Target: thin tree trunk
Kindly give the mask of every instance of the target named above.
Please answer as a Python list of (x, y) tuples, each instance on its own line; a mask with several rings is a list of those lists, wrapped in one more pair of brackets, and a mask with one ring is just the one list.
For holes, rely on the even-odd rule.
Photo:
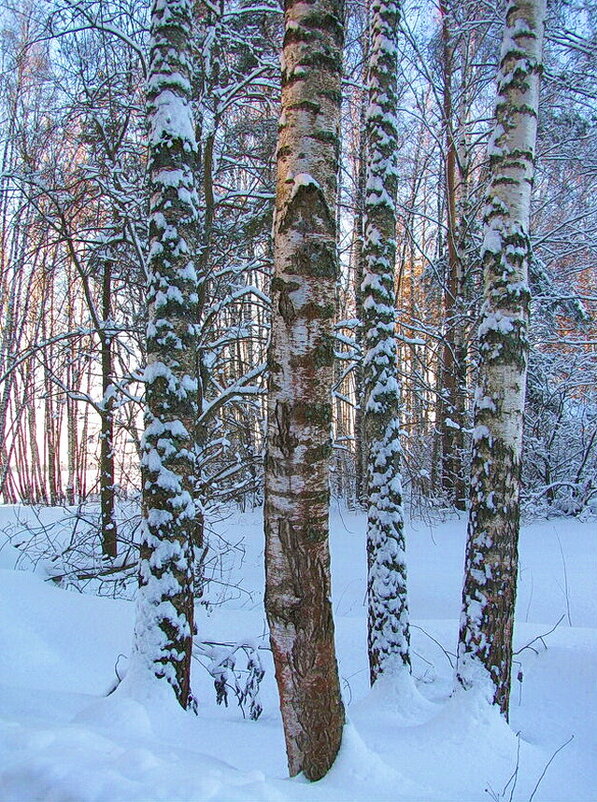
[(56, 506), (59, 500), (57, 490), (57, 465), (56, 454), (57, 452), (55, 435), (56, 431), (54, 419), (56, 404), (50, 389), (48, 389), (49, 381), (46, 381), (46, 390), (44, 402), (44, 412), (45, 436), (42, 441), (45, 448), (45, 464), (47, 476), (48, 492), (49, 502), (51, 506)]
[(102, 389), (100, 447), (100, 496), (102, 547), (103, 554), (112, 558), (117, 557), (117, 527), (115, 511), (114, 426), (115, 390), (113, 380), (112, 337), (110, 331), (111, 312), (112, 276), (111, 253), (104, 262), (102, 281), (102, 316), (104, 327), (100, 332), (101, 365), (102, 373)]
[[(67, 435), (67, 481), (65, 491), (67, 505), (73, 506), (76, 502), (77, 468), (77, 439), (76, 402), (70, 398), (67, 393), (65, 400), (65, 404)], [(74, 389), (75, 384), (77, 353), (75, 342), (71, 341), (67, 346), (69, 356), (66, 367), (66, 387)], [(72, 265), (69, 265), (67, 309), (69, 330), (73, 329), (76, 317), (74, 292), (75, 282), (71, 272)], [(48, 387), (51, 387), (51, 377), (47, 376)], [(49, 459), (55, 458), (54, 453), (49, 453)]]
[(338, 267), (335, 218), (340, 125), (342, 26), (343, 9), (340, 0), (317, 0), (309, 5), (297, 0), (286, 0), (282, 82), (282, 112), (277, 154), (278, 164), (274, 231), (275, 275), (272, 284), (272, 336), (269, 353), (269, 382), (265, 520), (266, 548), (266, 605), (291, 776), (303, 772), (308, 779), (317, 780), (327, 773), (339, 749), (344, 719), (335, 652), (331, 602), (328, 530), (332, 408), (334, 302)]
[(191, 701), (190, 673), (194, 617), (193, 575), (193, 544), (202, 543), (202, 525), (195, 498), (197, 391), (195, 334), (197, 317), (197, 275), (193, 260), (198, 214), (194, 170), (197, 148), (191, 104), (191, 0), (154, 0), (152, 7), (150, 63), (147, 98), (150, 153), (149, 164), (151, 193), (147, 347), (146, 394), (146, 425), (142, 448), (144, 526), (131, 683), (150, 674), (169, 681), (181, 706), (186, 708)]
[[(87, 497), (87, 481), (88, 471), (89, 449), (79, 447), (77, 463), (77, 493), (78, 503), (82, 503)], [(81, 422), (79, 443), (89, 443), (89, 425), (91, 405), (87, 403), (83, 403), (81, 412), (77, 416), (77, 432), (79, 418)], [(85, 372), (86, 387), (82, 392), (86, 397), (91, 397), (92, 391), (92, 385), (94, 377), (93, 372), (93, 362), (87, 359), (87, 364), (82, 367)], [(82, 385), (83, 375), (80, 380)]]
[(504, 715), (508, 715), (518, 552), (520, 471), (528, 344), (529, 292), (527, 278), (530, 250), (529, 227), (531, 189), (533, 174), (545, 10), (545, 0), (509, 0), (498, 80), (495, 128), (489, 146), (491, 172), (482, 253), (484, 268), (484, 303), (479, 331), (480, 350), (479, 381), (475, 396), (470, 512), (457, 669), (457, 679), (466, 689), (485, 681)]
[(400, 466), (401, 456), (399, 411), (400, 407), (395, 331), (396, 301), (395, 289), (397, 157), (397, 63), (396, 36), (398, 5), (392, 0), (373, 0), (371, 7), (371, 46), (368, 69), (367, 160), (364, 255), (365, 269), (362, 292), (364, 354), (363, 371), (365, 408), (364, 417), (367, 457), (368, 512), (367, 527), (368, 579), (368, 635), (370, 678), (372, 683), (381, 675), (390, 676), (410, 666), (404, 528)]
[[(353, 259), (355, 278), (355, 308), (356, 316), (359, 321), (363, 320), (362, 302), (363, 298), (361, 289), (364, 275), (363, 238), (364, 233), (363, 229), (366, 174), (366, 137), (365, 132), (366, 110), (366, 97), (363, 96), (360, 109), (360, 122), (357, 181), (355, 204), (356, 209), (354, 223), (353, 246)], [(357, 504), (364, 509), (367, 503), (367, 478), (364, 418), (363, 362), (361, 357), (356, 364), (354, 373), (355, 383), (355, 399), (356, 403), (354, 421), (355, 463), (355, 494)], [(363, 336), (362, 327), (360, 324), (356, 332), (356, 340), (361, 355), (363, 347)]]
[(49, 499), (46, 490), (46, 485), (44, 479), (44, 474), (39, 453), (36, 413), (33, 395), (29, 400), (28, 407), (28, 428), (31, 474), (31, 491), (32, 503), (37, 504), (47, 504)]
[(447, 223), (446, 235), (448, 259), (444, 295), (445, 335), (442, 360), (441, 409), (440, 425), (442, 436), (442, 488), (457, 509), (464, 510), (466, 488), (463, 468), (466, 401), (466, 351), (463, 324), (463, 273), (462, 254), (458, 247), (459, 221), (457, 215), (458, 199), (462, 189), (461, 166), (457, 157), (457, 121), (454, 115), (452, 96), (454, 49), (449, 22), (452, 9), (446, 0), (440, 0), (440, 9), (442, 16), (443, 84), (443, 120), (446, 139), (445, 180)]

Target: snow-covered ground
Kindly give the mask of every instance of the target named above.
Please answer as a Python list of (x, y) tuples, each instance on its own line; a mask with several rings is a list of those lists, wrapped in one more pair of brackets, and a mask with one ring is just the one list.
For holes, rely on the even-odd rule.
[[(348, 718), (341, 754), (329, 775), (316, 784), (287, 779), (283, 738), (269, 651), (262, 651), (266, 674), (262, 684), (263, 716), (257, 721), (244, 720), (238, 706), (217, 707), (211, 679), (200, 663), (195, 663), (194, 689), (199, 701), (198, 716), (182, 712), (168, 695), (147, 705), (118, 690), (106, 697), (131, 643), (134, 604), (63, 589), (45, 580), (44, 565), (14, 567), (18, 552), (9, 543), (0, 550), (0, 801), (5, 802), (165, 802), (209, 800), (331, 802), (520, 800), (542, 802), (594, 802), (597, 798), (597, 525), (561, 518), (526, 525), (522, 531), (516, 648), (532, 645), (517, 654), (512, 698), (510, 726), (471, 694), (451, 695), (453, 654), (457, 636), (465, 529), (465, 519), (433, 524), (409, 521), (409, 570), (414, 672), (420, 695), (381, 687), (369, 692), (366, 659), (364, 517), (335, 507), (332, 518), (334, 604), (339, 661)], [(216, 641), (255, 640), (264, 645), (262, 533), (260, 512), (233, 514), (217, 526), (226, 538), (245, 537), (245, 561), (234, 569), (232, 581), (242, 576), (244, 591), (213, 609), (197, 608), (200, 637)], [(28, 513), (21, 508), (0, 507), (0, 526)], [(550, 629), (563, 617), (558, 627), (543, 639), (533, 640)]]

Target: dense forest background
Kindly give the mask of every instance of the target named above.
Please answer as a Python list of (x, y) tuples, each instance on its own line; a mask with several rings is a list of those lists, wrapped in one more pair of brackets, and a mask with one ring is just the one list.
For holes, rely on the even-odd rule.
[[(160, 0), (54, 0), (3, 4), (0, 15), (0, 483), (2, 560), (8, 588), (21, 585), (31, 610), (41, 604), (49, 587), (8, 573), (21, 567), (44, 575), (59, 607), (63, 589), (136, 600), (132, 645), (115, 660), (115, 680), (83, 727), (133, 712), (133, 741), (152, 719), (173, 729), (177, 748), (201, 708), (192, 667), (200, 662), (215, 687), (218, 705), (235, 696), (244, 718), (260, 719), (264, 697), (278, 700), (290, 775), (318, 782), (358, 743), (344, 713), (353, 696), (342, 662), (388, 718), (363, 715), (360, 727), (379, 733), (356, 757), (386, 792), (392, 785), (379, 759), (389, 734), (416, 749), (418, 727), (430, 725), (436, 746), (463, 730), (485, 732), (488, 745), (505, 743), (502, 760), (485, 753), (476, 771), (516, 766), (500, 792), (484, 789), (493, 799), (514, 798), (521, 756), (521, 729), (514, 735), (526, 669), (564, 620), (570, 631), (553, 637), (588, 672), (583, 650), (592, 638), (587, 523), (597, 510), (597, 15), (593, 0), (464, 0), (347, 0)], [(451, 653), (443, 606), (455, 603), (456, 564), (438, 566), (434, 526), (452, 558), (468, 520), (457, 649)], [(409, 620), (411, 587), (432, 601), (431, 632)], [(41, 788), (45, 782), (11, 764), (0, 786)], [(586, 765), (591, 751), (586, 721), (578, 716), (581, 739), (569, 765)], [(528, 764), (544, 766), (528, 797), (531, 801), (553, 760), (575, 735)], [(407, 543), (406, 529), (428, 524), (433, 546)], [(30, 624), (9, 614), (0, 623), (17, 643)], [(96, 598), (122, 626), (132, 606)], [(342, 588), (340, 597), (331, 595), (330, 532)], [(438, 647), (451, 675), (438, 681), (429, 650)], [(34, 647), (19, 668), (24, 674), (47, 653)], [(249, 638), (225, 617), (248, 612)], [(115, 642), (105, 640), (92, 667), (113, 656)], [(444, 753), (444, 764), (462, 762), (462, 743)], [(544, 716), (552, 678), (542, 689), (535, 709)], [(433, 784), (445, 790), (459, 778), (450, 769)], [(584, 679), (574, 677), (569, 698), (581, 697)], [(531, 729), (522, 738), (525, 761), (534, 741)], [(336, 654), (335, 619), (347, 639)], [(415, 772), (418, 787), (435, 745)], [(526, 599), (525, 622), (516, 603), (518, 587)], [(561, 617), (537, 634), (556, 605)], [(74, 604), (71, 621), (93, 617)], [(578, 608), (589, 623), (574, 631)], [(543, 553), (551, 537), (560, 551)], [(568, 696), (557, 676), (557, 699)], [(86, 656), (75, 657), (79, 679)], [(221, 629), (210, 641), (209, 620)], [(519, 538), (521, 512), (528, 542)]]
[[(149, 9), (137, 3), (58, 2), (5, 5), (2, 14), (0, 109), (3, 119), (1, 189), (0, 494), (4, 503), (72, 504), (101, 499), (104, 535), (118, 500), (139, 494), (139, 449), (142, 421), (148, 192), (144, 102)], [(406, 2), (400, 23), (397, 294), (405, 483), (411, 509), (464, 507), (481, 288), (480, 249), (482, 211), (488, 175), (487, 154), (503, 8), (472, 0), (429, 10), (426, 4)], [(282, 18), (277, 3), (196, 3), (194, 16), (195, 78), (193, 89), (200, 149), (197, 180), (201, 195), (200, 256), (205, 283), (199, 326), (202, 423), (210, 435), (203, 458), (201, 492), (207, 507), (232, 498), (241, 505), (261, 500), (265, 348), (268, 334), (274, 151), (279, 103), (278, 57)], [(597, 178), (597, 21), (588, 1), (551, 3), (547, 29), (533, 201), (532, 321), (525, 431), (523, 503), (528, 512), (578, 514), (595, 503), (597, 458), (596, 356)], [(354, 507), (363, 498), (360, 393), (359, 273), (362, 269), (364, 70), (367, 53), (364, 6), (347, 3), (339, 205), (341, 275), (337, 291), (333, 490)]]

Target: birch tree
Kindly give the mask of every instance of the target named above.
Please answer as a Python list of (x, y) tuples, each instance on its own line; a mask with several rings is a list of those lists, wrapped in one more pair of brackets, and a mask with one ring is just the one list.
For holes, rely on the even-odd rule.
[(284, 46), (282, 60), (282, 104), (277, 153), (277, 176), (274, 233), (275, 275), (272, 284), (272, 333), (269, 354), (269, 381), (265, 516), (266, 552), (266, 607), (291, 776), (302, 772), (310, 781), (320, 779), (332, 765), (340, 744), (344, 717), (336, 662), (331, 602), (328, 533), (329, 491), (328, 477), (331, 442), (333, 359), (333, 321), (335, 313), (335, 288), (338, 266), (336, 246), (336, 208), (341, 92), (342, 5), (340, 0), (316, 0), (312, 3), (286, 0)]
[(484, 302), (479, 330), (479, 382), (475, 395), (470, 512), (456, 678), (465, 689), (489, 680), (494, 703), (498, 704), (504, 716), (508, 714), (512, 652), (512, 637), (516, 590), (521, 454), (528, 344), (527, 340), (529, 299), (527, 277), (530, 252), (529, 227), (531, 190), (533, 175), (545, 10), (545, 0), (509, 0), (499, 69), (495, 124), (489, 145), (491, 177), (485, 215), (485, 233), (482, 251), (484, 270)]
[(371, 40), (368, 71), (368, 105), (366, 117), (367, 147), (364, 253), (365, 273), (362, 285), (362, 302), (364, 355), (363, 372), (365, 409), (364, 420), (367, 458), (368, 499), (367, 545), (368, 561), (368, 636), (370, 677), (372, 684), (381, 674), (391, 674), (410, 665), (404, 529), (400, 467), (400, 433), (399, 418), (400, 394), (397, 375), (397, 353), (395, 337), (395, 291), (396, 221), (395, 204), (397, 181), (397, 132), (396, 127), (397, 81), (396, 32), (399, 6), (393, 1), (373, 0), (371, 7)]
[(193, 628), (193, 546), (201, 543), (202, 525), (194, 499), (196, 449), (194, 431), (197, 408), (196, 356), (194, 343), (197, 308), (197, 275), (193, 261), (194, 239), (197, 222), (197, 199), (194, 183), (194, 161), (197, 150), (191, 106), (190, 60), (191, 0), (154, 0), (151, 13), (151, 44), (147, 96), (150, 189), (149, 320), (147, 331), (146, 422), (142, 450), (144, 537), (141, 549), (140, 580), (132, 671), (167, 679), (183, 708), (190, 702), (190, 668)]

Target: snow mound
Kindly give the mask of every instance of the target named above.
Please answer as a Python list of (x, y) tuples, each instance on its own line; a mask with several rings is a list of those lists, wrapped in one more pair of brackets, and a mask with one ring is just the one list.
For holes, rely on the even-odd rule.
[[(109, 693), (126, 665), (133, 629), (134, 605), (130, 602), (66, 591), (30, 572), (10, 570), (14, 553), (0, 549), (6, 567), (0, 574), (0, 802), (437, 802), (486, 802), (493, 799), (527, 802), (540, 779), (534, 802), (593, 802), (597, 797), (597, 730), (594, 725), (597, 708), (597, 602), (594, 592), (597, 546), (591, 522), (551, 521), (523, 527), (515, 647), (518, 651), (509, 725), (480, 693), (453, 691), (453, 653), (456, 643), (466, 521), (450, 521), (433, 528), (409, 521), (409, 570), (413, 675), (403, 672), (369, 689), (366, 644), (364, 517), (344, 510), (332, 518), (333, 577), (338, 655), (348, 715), (341, 750), (328, 776), (316, 783), (287, 778), (284, 744), (271, 656), (265, 648), (261, 652), (266, 673), (262, 684), (263, 716), (256, 722), (245, 719), (233, 699), (229, 707), (216, 707), (212, 676), (195, 661), (193, 690), (199, 702), (198, 716), (179, 709), (165, 682), (140, 683), (132, 674)], [(258, 513), (232, 514), (220, 527), (228, 538), (246, 536), (242, 580), (247, 591), (210, 611), (197, 607), (199, 636), (206, 640), (238, 642), (264, 633), (262, 524)], [(14, 513), (0, 507), (0, 519)]]

